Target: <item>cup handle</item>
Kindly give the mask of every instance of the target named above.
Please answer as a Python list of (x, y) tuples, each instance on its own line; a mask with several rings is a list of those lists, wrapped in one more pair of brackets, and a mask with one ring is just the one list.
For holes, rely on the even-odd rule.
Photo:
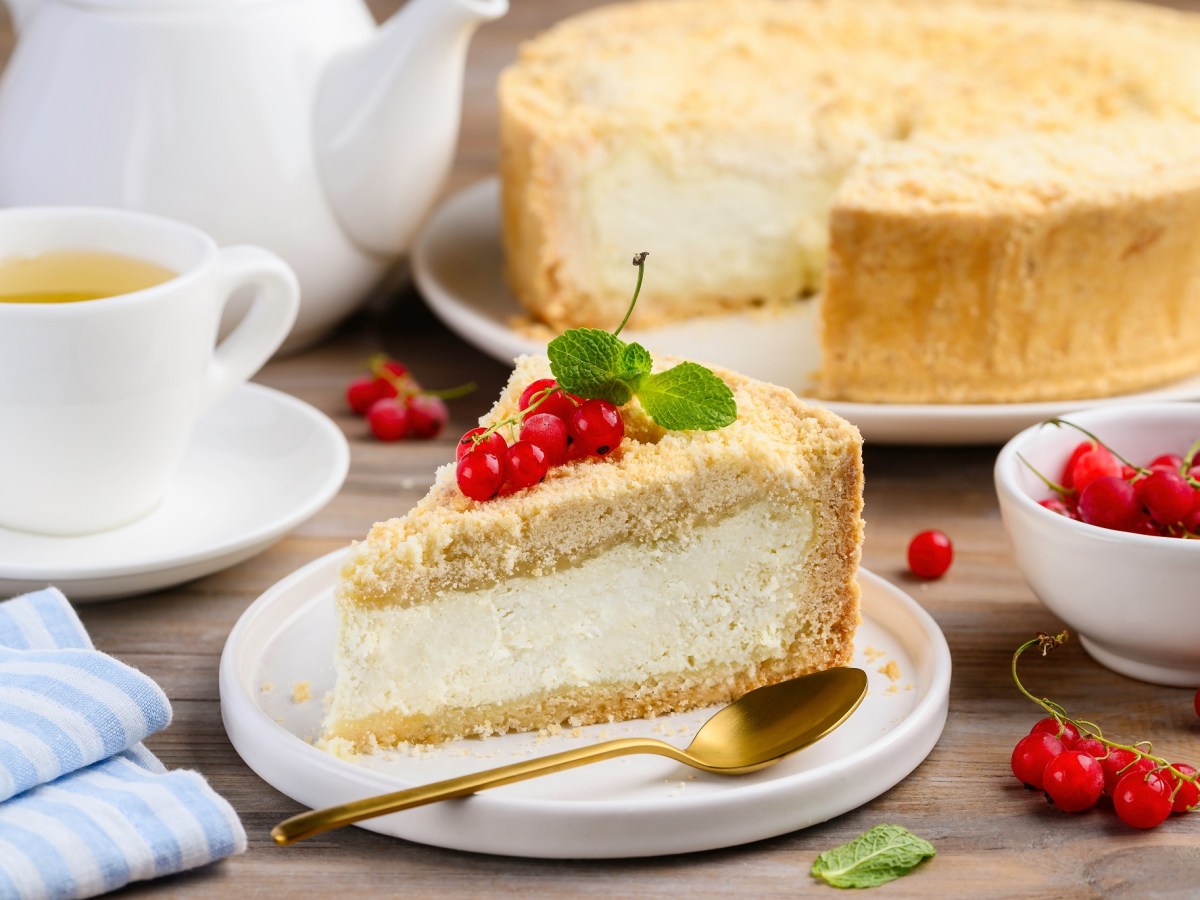
[(254, 286), (255, 292), (247, 313), (230, 334), (217, 346), (210, 364), (201, 403), (202, 410), (207, 411), (239, 385), (249, 380), (267, 361), (287, 336), (298, 314), (300, 294), (296, 276), (287, 264), (274, 254), (255, 246), (232, 246), (220, 249), (217, 267), (217, 296), (222, 310), (236, 290), (246, 286)]

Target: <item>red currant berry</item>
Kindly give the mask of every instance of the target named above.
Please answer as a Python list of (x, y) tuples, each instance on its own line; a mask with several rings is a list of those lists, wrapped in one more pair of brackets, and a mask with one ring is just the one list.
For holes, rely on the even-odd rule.
[(382, 379), (385, 372), (396, 378), (401, 378), (408, 374), (409, 370), (405, 365), (397, 361), (388, 359), (384, 361), (377, 366), (375, 371)]
[(1014, 775), (1022, 782), (1032, 788), (1040, 790), (1044, 788), (1043, 776), (1046, 768), (1051, 760), (1065, 751), (1063, 744), (1058, 738), (1043, 732), (1026, 735), (1016, 745), (1011, 757), (1011, 765)]
[(1098, 478), (1105, 477), (1121, 478), (1121, 465), (1108, 449), (1101, 447), (1097, 447), (1080, 455), (1076, 461), (1071, 478), (1071, 483), (1075, 490), (1081, 493), (1090, 483)]
[(462, 493), (471, 499), (478, 501), (488, 500), (496, 496), (504, 482), (506, 473), (503, 457), (486, 449), (476, 449), (467, 452), (458, 460), (456, 472), (457, 482)]
[(1132, 827), (1143, 829), (1154, 828), (1164, 821), (1172, 810), (1172, 800), (1167, 782), (1157, 774), (1131, 771), (1120, 780), (1113, 795), (1114, 809), (1121, 820)]
[[(1178, 777), (1170, 768), (1159, 771), (1159, 775), (1165, 780), (1170, 791), (1174, 796), (1172, 811), (1177, 812), (1185, 812), (1195, 807), (1200, 799), (1200, 787)], [(1197, 769), (1186, 763), (1171, 763), (1175, 770), (1185, 775), (1193, 777), (1197, 776)]]
[(529, 441), (520, 440), (507, 448), (507, 487), (513, 490), (523, 489), (539, 483), (546, 475), (549, 465), (544, 452), (539, 446)]
[(1098, 761), (1105, 757), (1108, 752), (1108, 747), (1099, 740), (1092, 737), (1082, 737), (1074, 743), (1070, 749), (1077, 750), (1088, 754)]
[(569, 437), (567, 423), (561, 418), (552, 414), (534, 413), (523, 420), (520, 433), (520, 439), (535, 444), (541, 448), (549, 466), (558, 466), (567, 461)]
[(1131, 533), (1152, 536), (1163, 536), (1167, 535), (1167, 526), (1161, 525), (1148, 515), (1144, 513), (1139, 513), (1132, 522), (1128, 524), (1125, 530)]
[(1076, 750), (1067, 750), (1050, 760), (1044, 771), (1043, 780), (1045, 791), (1056, 806), (1065, 812), (1078, 812), (1094, 806), (1103, 791), (1104, 777), (1100, 763), (1092, 756)]
[(1074, 508), (1058, 497), (1041, 500), (1038, 504), (1051, 511), (1069, 518), (1078, 520), (1078, 516)]
[(448, 421), (448, 411), (444, 401), (437, 397), (425, 395), (411, 395), (406, 400), (409, 416), (409, 431), (411, 437), (419, 439), (430, 439), (437, 436)]
[(555, 390), (558, 386), (554, 379), (540, 379), (529, 385), (522, 394), (519, 401), (519, 409), (523, 411), (543, 395), (552, 391), (537, 406), (535, 413), (553, 415), (566, 420), (578, 405), (579, 398), (560, 390)]
[(1159, 524), (1168, 525), (1179, 523), (1191, 510), (1194, 491), (1184, 478), (1177, 471), (1165, 470), (1154, 470), (1146, 477), (1135, 482), (1137, 497), (1146, 508), (1152, 518)]
[(1084, 454), (1092, 451), (1097, 447), (1096, 443), (1089, 440), (1077, 445), (1072, 452), (1064, 468), (1059, 480), (1060, 484), (1065, 488), (1070, 489), (1074, 487), (1074, 473), (1075, 467), (1080, 457)]
[(1097, 526), (1117, 530), (1127, 530), (1134, 525), (1141, 510), (1136, 491), (1129, 482), (1114, 476), (1099, 476), (1089, 481), (1079, 496), (1079, 514), (1082, 521)]
[(410, 424), (408, 414), (404, 407), (391, 398), (376, 400), (367, 413), (367, 422), (373, 434), (380, 440), (389, 442), (399, 440), (405, 437), (409, 430)]
[(371, 406), (378, 400), (383, 398), (384, 394), (380, 391), (377, 379), (366, 377), (352, 380), (346, 390), (346, 400), (352, 411), (359, 415), (366, 415)]
[(937, 530), (926, 530), (913, 537), (906, 552), (910, 571), (919, 578), (932, 579), (940, 578), (949, 568), (953, 559), (953, 546), (947, 535)]
[(1162, 454), (1151, 461), (1147, 468), (1153, 469), (1161, 467), (1177, 473), (1183, 471), (1184, 465), (1184, 461), (1182, 457), (1177, 454)]
[(624, 435), (624, 425), (619, 410), (611, 403), (604, 400), (588, 399), (572, 412), (568, 422), (569, 433), (579, 453), (589, 455), (605, 456), (619, 445)]
[(484, 427), (477, 427), (466, 432), (458, 442), (456, 450), (456, 459), (460, 459), (469, 451), (480, 448), (488, 450), (499, 455), (505, 452), (508, 445), (502, 435), (497, 432), (493, 432), (486, 438), (480, 441), (475, 440), (476, 436), (483, 434), (488, 430)]
[(1194, 534), (1200, 533), (1200, 490), (1193, 489), (1193, 501), (1191, 509), (1182, 521), (1183, 528), (1188, 532)]
[(1105, 790), (1110, 796), (1114, 796), (1118, 784), (1123, 777), (1133, 771), (1144, 775), (1155, 767), (1153, 762), (1130, 751), (1116, 748), (1110, 748), (1107, 756), (1098, 758), (1104, 771), (1105, 779)]
[(1059, 738), (1066, 749), (1073, 749), (1080, 740), (1079, 730), (1073, 724), (1064, 721), (1060, 722), (1051, 715), (1038, 721), (1029, 732), (1033, 734), (1038, 732), (1050, 734)]

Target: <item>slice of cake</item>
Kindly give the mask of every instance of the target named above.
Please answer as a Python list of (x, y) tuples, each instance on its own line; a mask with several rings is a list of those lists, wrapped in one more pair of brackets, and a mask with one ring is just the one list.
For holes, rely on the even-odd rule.
[[(324, 738), (358, 750), (476, 735), (630, 719), (725, 702), (757, 686), (848, 662), (859, 614), (859, 591), (855, 578), (862, 536), (862, 444), (856, 428), (821, 408), (807, 406), (786, 390), (722, 371), (738, 407), (734, 423), (712, 431), (664, 431), (633, 401), (621, 408), (625, 437), (608, 455), (552, 467), (542, 483), (481, 503), (460, 492), (454, 465), (439, 469), (432, 491), (404, 517), (377, 524), (351, 551), (337, 586), (336, 690)], [(525, 388), (550, 374), (545, 358), (521, 358), (507, 388), (482, 425), (514, 414)]]
[(502, 228), (509, 282), (527, 311), (553, 328), (613, 325), (626, 309), (620, 260), (631, 246), (653, 251), (655, 304), (635, 313), (634, 327), (759, 306), (778, 308), (820, 291), (823, 362), (817, 386), (822, 397), (865, 402), (1010, 402), (1097, 396), (1144, 388), (1200, 371), (1200, 343), (1189, 340), (1180, 315), (1200, 303), (1200, 16), (1135, 3), (1080, 0), (657, 0), (608, 5), (568, 19), (527, 44), (500, 81)]

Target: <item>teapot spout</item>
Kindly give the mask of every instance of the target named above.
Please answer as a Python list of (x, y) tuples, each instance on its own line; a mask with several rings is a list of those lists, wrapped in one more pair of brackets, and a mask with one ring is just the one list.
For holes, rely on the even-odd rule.
[(364, 250), (385, 257), (394, 257), (406, 250), (415, 231), (434, 200), (451, 166), (459, 127), (466, 51), (476, 27), (505, 14), (509, 0), (411, 0), (368, 41), (332, 59), (322, 74), (317, 97), (315, 135), (317, 159), (327, 196), (343, 227)]

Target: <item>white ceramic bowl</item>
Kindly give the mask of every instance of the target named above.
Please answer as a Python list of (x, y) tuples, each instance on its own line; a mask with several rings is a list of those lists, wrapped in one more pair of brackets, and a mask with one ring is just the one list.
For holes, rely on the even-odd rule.
[[(994, 478), (1003, 520), (1020, 570), (1039, 599), (1078, 635), (1084, 647), (1098, 662), (1122, 674), (1153, 683), (1196, 688), (1200, 684), (1200, 541), (1140, 535), (1114, 531), (1072, 520), (1037, 505), (1052, 494), (1017, 454), (1051, 480), (1058, 480), (1072, 449), (1087, 437), (1073, 428), (1037, 425), (1020, 432), (1003, 447), (995, 465)], [(1144, 464), (1161, 453), (1183, 453), (1200, 434), (1200, 403), (1161, 403), (1140, 405), (1118, 405), (1065, 414), (1061, 418), (1080, 425), (1135, 464)]]

